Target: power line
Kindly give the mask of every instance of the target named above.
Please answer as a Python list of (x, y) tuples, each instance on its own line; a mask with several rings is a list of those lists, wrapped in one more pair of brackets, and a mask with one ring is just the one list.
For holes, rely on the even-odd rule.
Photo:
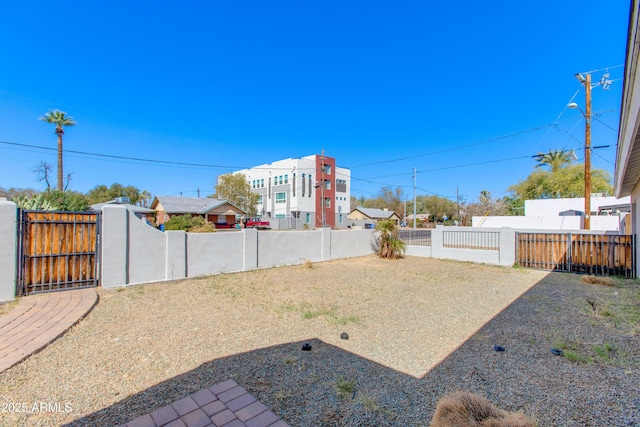
[[(204, 164), (172, 161), (152, 159), (148, 159), (124, 156), (113, 155), (72, 150), (63, 150), (63, 152), (77, 154), (115, 159), (138, 161), (153, 163), (175, 165), (213, 168), (242, 169), (242, 167), (223, 165)], [(52, 151), (57, 151), (57, 148), (47, 147), (28, 144), (24, 144), (4, 141), (0, 141), (1, 144), (25, 147), (34, 148)]]
[(407, 160), (434, 155), (467, 148), (500, 140), (509, 138), (542, 129), (555, 125), (552, 123), (521, 131), (510, 134), (489, 139), (474, 143), (458, 146), (432, 152), (400, 158), (381, 161), (358, 165), (349, 167), (352, 169), (360, 167), (376, 165)]

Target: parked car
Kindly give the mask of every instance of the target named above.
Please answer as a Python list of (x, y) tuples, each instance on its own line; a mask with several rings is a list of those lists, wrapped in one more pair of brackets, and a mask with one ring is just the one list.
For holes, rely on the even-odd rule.
[(268, 221), (264, 221), (258, 218), (249, 218), (247, 219), (246, 219), (244, 224), (246, 229), (247, 228), (266, 229), (270, 229), (270, 222)]

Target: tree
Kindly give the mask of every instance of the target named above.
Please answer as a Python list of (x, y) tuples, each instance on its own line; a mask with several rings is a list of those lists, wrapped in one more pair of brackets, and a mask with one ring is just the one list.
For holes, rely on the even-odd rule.
[[(519, 198), (523, 200), (532, 199), (565, 198), (569, 198), (584, 197), (584, 183), (585, 177), (583, 164), (577, 164), (564, 167), (553, 172), (541, 170), (535, 170), (524, 180), (512, 186), (508, 189), (515, 198)], [(592, 192), (597, 193), (604, 193), (611, 194), (613, 189), (610, 176), (607, 171), (599, 169), (591, 169), (591, 180)]]
[(250, 216), (255, 216), (257, 212), (257, 206), (259, 195), (251, 191), (251, 187), (244, 174), (227, 174), (219, 176), (216, 188), (216, 192), (212, 197), (225, 200), (246, 212)]
[[(446, 219), (458, 219), (458, 207), (456, 202), (443, 197), (434, 195), (428, 196), (421, 195), (416, 197), (416, 214), (428, 214), (431, 222), (440, 222)], [(407, 213), (413, 213), (413, 200), (407, 201)]]
[(378, 245), (377, 252), (380, 257), (383, 258), (393, 259), (402, 258), (405, 252), (405, 244), (398, 236), (398, 229), (392, 220), (383, 220), (377, 223), (376, 228), (378, 232), (377, 241)]
[(494, 199), (488, 190), (481, 191), (477, 202), (471, 203), (465, 206), (464, 209), (461, 220), (463, 225), (471, 225), (473, 216), (499, 216), (506, 215), (509, 210), (508, 204), (502, 199)]
[(0, 186), (0, 197), (4, 197), (8, 200), (12, 200), (18, 197), (27, 197), (27, 198), (35, 196), (39, 193), (37, 190), (29, 188), (25, 189), (10, 187), (12, 188), (6, 189)]
[(50, 186), (49, 175), (51, 171), (51, 165), (45, 161), (41, 161), (39, 165), (33, 170), (37, 177), (37, 181), (40, 182), (44, 181), (46, 185), (46, 189), (49, 190)]
[(535, 158), (538, 162), (535, 168), (540, 168), (546, 165), (552, 173), (556, 173), (560, 169), (572, 161), (572, 152), (565, 149), (560, 150), (554, 150), (547, 153), (539, 153)]
[(126, 187), (118, 183), (114, 183), (109, 187), (103, 185), (99, 185), (90, 190), (86, 195), (90, 204), (95, 204), (107, 202), (115, 199), (119, 197), (128, 197), (131, 204), (136, 204), (140, 198), (141, 192), (137, 187), (130, 185)]
[(147, 208), (149, 207), (151, 198), (151, 194), (148, 190), (144, 190), (139, 193), (139, 199), (138, 201), (140, 206)]
[(58, 148), (57, 159), (58, 163), (57, 180), (57, 190), (63, 191), (63, 141), (64, 127), (77, 125), (71, 116), (67, 116), (67, 113), (59, 110), (52, 110), (39, 119), (41, 120), (56, 125), (55, 132), (57, 135)]

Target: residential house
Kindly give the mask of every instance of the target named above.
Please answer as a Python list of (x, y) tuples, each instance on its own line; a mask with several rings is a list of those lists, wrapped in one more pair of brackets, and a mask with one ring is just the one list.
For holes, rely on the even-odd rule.
[[(640, 63), (640, 46), (637, 41), (640, 36), (640, 9), (639, 2), (635, 1), (631, 3), (626, 51), (623, 92), (622, 94), (620, 123), (618, 137), (616, 164), (614, 178), (614, 191), (616, 197), (630, 196), (631, 202), (631, 233), (637, 236), (640, 216), (637, 206), (637, 201), (640, 197), (640, 79), (638, 75)], [(636, 251), (636, 274), (640, 268), (640, 251)]]
[(156, 223), (159, 225), (166, 223), (172, 216), (181, 215), (202, 216), (207, 222), (219, 224), (234, 224), (238, 222), (237, 219), (246, 214), (243, 210), (237, 207), (226, 200), (210, 198), (198, 198), (175, 196), (156, 196), (153, 200), (151, 206), (157, 213)]
[(352, 210), (351, 211), (348, 216), (348, 219), (352, 221), (372, 221), (375, 223), (382, 220), (389, 220), (393, 221), (395, 225), (399, 225), (401, 221), (400, 216), (395, 212), (387, 209), (365, 208), (360, 206)]
[(131, 204), (129, 197), (119, 197), (114, 200), (102, 203), (90, 205), (90, 209), (94, 211), (101, 211), (102, 207), (106, 205), (113, 205), (115, 204), (123, 206), (137, 217), (149, 223), (153, 223), (155, 215), (155, 210)]
[(286, 228), (320, 227), (347, 228), (346, 218), (350, 207), (350, 169), (336, 167), (336, 158), (316, 154), (297, 159), (289, 158), (234, 172), (245, 176), (253, 192), (259, 195), (257, 207), (258, 216), (263, 219), (278, 218), (290, 225)]

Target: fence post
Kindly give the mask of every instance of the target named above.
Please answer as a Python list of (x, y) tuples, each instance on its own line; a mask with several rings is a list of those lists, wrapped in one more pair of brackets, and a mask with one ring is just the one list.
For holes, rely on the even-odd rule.
[(102, 208), (102, 236), (101, 234), (102, 243), (101, 252), (102, 256), (101, 269), (101, 281), (102, 287), (106, 289), (126, 286), (128, 283), (129, 258), (128, 249), (129, 230), (128, 217), (128, 212), (125, 207), (117, 205), (107, 205)]
[(243, 245), (244, 250), (243, 257), (243, 265), (242, 267), (243, 271), (248, 271), (257, 269), (259, 264), (259, 257), (258, 234), (258, 230), (250, 228), (242, 231), (244, 240)]
[(321, 261), (331, 260), (331, 240), (332, 234), (331, 236), (332, 228), (321, 228), (321, 252), (320, 257), (321, 255)]
[(511, 229), (504, 228), (500, 230), (499, 245), (499, 265), (506, 266), (514, 266), (516, 259), (516, 234), (515, 230)]
[(172, 280), (187, 278), (187, 251), (186, 232), (182, 230), (169, 230), (165, 232), (166, 245), (165, 280)]
[(572, 235), (571, 233), (567, 233), (567, 254), (568, 268), (568, 272), (572, 272)]
[(431, 229), (431, 256), (434, 258), (443, 258), (443, 246), (444, 232), (443, 228), (435, 227), (437, 228)]
[(0, 301), (7, 301), (14, 300), (16, 295), (18, 259), (17, 258), (17, 207), (15, 203), (7, 201), (0, 201), (0, 236), (3, 236), (0, 240), (0, 273)]

